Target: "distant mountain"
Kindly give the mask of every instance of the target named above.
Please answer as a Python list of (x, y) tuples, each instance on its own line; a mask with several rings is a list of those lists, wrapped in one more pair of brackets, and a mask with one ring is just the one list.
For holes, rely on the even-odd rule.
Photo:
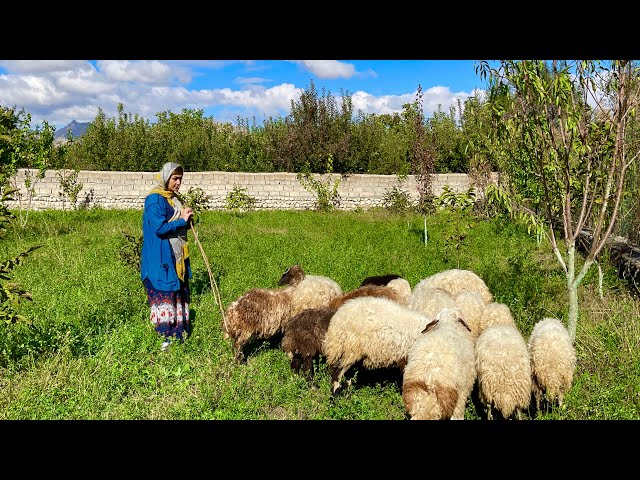
[(67, 132), (71, 131), (72, 136), (75, 140), (82, 135), (86, 130), (90, 122), (82, 123), (77, 122), (74, 120), (64, 127), (59, 129), (54, 132), (54, 142), (61, 142), (67, 140)]

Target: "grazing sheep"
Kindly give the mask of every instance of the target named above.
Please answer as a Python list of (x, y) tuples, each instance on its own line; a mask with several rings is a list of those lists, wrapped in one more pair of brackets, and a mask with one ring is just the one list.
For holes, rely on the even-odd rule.
[(291, 318), (292, 297), (298, 286), (304, 277), (304, 271), (297, 265), (286, 270), (289, 277), (288, 285), (282, 288), (255, 288), (248, 291), (227, 306), (224, 318), (224, 339), (231, 338), (236, 359), (239, 364), (246, 361), (243, 350), (244, 346), (251, 340), (269, 338), (281, 332), (285, 323)]
[(452, 296), (462, 291), (476, 291), (480, 293), (485, 303), (489, 303), (493, 301), (493, 296), (483, 280), (477, 274), (469, 270), (455, 269), (451, 269), (434, 274), (420, 281), (414, 288), (413, 294), (424, 288), (439, 288), (444, 290)]
[[(313, 308), (320, 308), (328, 306), (329, 302), (333, 299), (342, 295), (343, 293), (342, 289), (338, 283), (329, 277), (317, 275), (304, 275), (304, 277), (298, 284), (292, 295), (291, 306), (291, 317), (306, 309)], [(278, 287), (291, 283), (291, 277), (290, 270), (295, 267), (301, 268), (298, 264), (287, 269), (278, 282)]]
[(359, 297), (348, 301), (338, 309), (331, 319), (323, 344), (323, 348), (327, 365), (331, 373), (332, 385), (332, 395), (337, 395), (340, 389), (340, 381), (348, 370), (357, 363), (361, 362), (363, 368), (371, 370), (398, 367), (402, 370), (406, 364), (407, 355), (415, 340), (430, 320), (424, 315), (386, 298), (372, 297)]
[(386, 275), (374, 276), (366, 277), (360, 285), (360, 287), (371, 284), (374, 285), (386, 286), (390, 281), (395, 279), (402, 278), (400, 275), (394, 274), (388, 274)]
[(478, 331), (480, 335), (487, 327), (494, 325), (511, 325), (516, 326), (515, 320), (508, 306), (505, 304), (497, 302), (491, 302), (485, 306), (479, 320)]
[(445, 308), (437, 314), (436, 319), (429, 323), (415, 342), (409, 353), (403, 375), (402, 396), (406, 409), (412, 420), (435, 420), (442, 419), (463, 420), (467, 399), (472, 392), (476, 377), (474, 350), (474, 339), (458, 308)]
[(437, 313), (445, 307), (454, 308), (458, 305), (450, 294), (441, 288), (422, 287), (420, 288), (416, 287), (410, 295), (407, 301), (407, 307), (424, 314), (430, 319), (434, 319)]
[(405, 304), (407, 303), (410, 295), (411, 295), (412, 291), (411, 287), (409, 283), (406, 279), (402, 278), (398, 278), (392, 280), (388, 282), (386, 286), (392, 289), (397, 291), (401, 297), (400, 303)]
[(392, 287), (368, 284), (333, 299), (327, 308), (305, 309), (294, 316), (288, 321), (285, 327), (281, 347), (290, 359), (292, 369), (297, 372), (302, 371), (309, 376), (313, 376), (313, 361), (318, 360), (323, 356), (322, 343), (331, 318), (337, 309), (350, 299), (367, 296), (387, 298), (400, 303), (406, 302), (405, 298)]
[(461, 311), (464, 319), (471, 331), (474, 340), (477, 338), (481, 330), (481, 320), (484, 313), (485, 305), (484, 301), (480, 293), (475, 291), (462, 291), (455, 295), (453, 298), (456, 304)]
[(382, 286), (371, 284), (366, 285), (355, 289), (331, 300), (329, 304), (329, 308), (336, 309), (343, 305), (347, 301), (356, 298), (365, 296), (384, 297), (402, 304), (406, 301), (403, 297), (396, 289), (386, 286)]
[(494, 409), (505, 419), (510, 418), (515, 412), (520, 419), (522, 409), (527, 409), (531, 401), (532, 385), (530, 359), (526, 343), (518, 329), (513, 325), (492, 325), (485, 329), (477, 338), (475, 344), (475, 360), (479, 400), (485, 405), (487, 417), (492, 420)]
[(331, 319), (337, 310), (333, 308), (323, 308), (317, 309), (313, 309), (306, 309), (291, 318), (287, 323), (281, 343), (282, 350), (286, 353), (290, 360), (292, 369), (297, 373), (301, 371), (309, 376), (313, 376), (313, 360), (319, 360), (323, 353), (322, 344)]
[(577, 361), (574, 347), (567, 330), (563, 323), (555, 318), (544, 318), (535, 324), (528, 342), (528, 346), (531, 362), (533, 386), (533, 390), (536, 402), (536, 409), (539, 410), (544, 396), (550, 405), (556, 401), (562, 408), (563, 397), (572, 385), (573, 377)]

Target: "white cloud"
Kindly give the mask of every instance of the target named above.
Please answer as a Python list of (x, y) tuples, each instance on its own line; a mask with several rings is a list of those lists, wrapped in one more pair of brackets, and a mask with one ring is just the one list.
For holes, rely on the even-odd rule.
[(271, 80), (265, 78), (259, 77), (239, 77), (235, 79), (235, 83), (242, 84), (240, 85), (267, 83), (265, 82), (270, 82)]
[(107, 79), (122, 82), (139, 82), (151, 84), (169, 84), (173, 81), (176, 80), (183, 84), (188, 84), (191, 80), (191, 72), (186, 68), (179, 66), (171, 67), (168, 63), (152, 60), (154, 61), (107, 60), (109, 61), (97, 61), (97, 68), (105, 75)]
[(0, 60), (0, 66), (11, 72), (22, 74), (46, 74), (61, 71), (75, 70), (76, 69), (85, 67), (89, 62), (82, 60)]
[(319, 78), (324, 79), (330, 79), (343, 78), (348, 79), (352, 77), (357, 73), (355, 67), (351, 64), (333, 60), (295, 60), (291, 62), (299, 65)]
[[(31, 75), (20, 76), (10, 75), (0, 75), (0, 104), (7, 106), (18, 106), (18, 110), (22, 105), (31, 106), (54, 105), (58, 103), (63, 102), (68, 98), (67, 93), (59, 90), (56, 85), (50, 78)], [(29, 107), (25, 109), (29, 112)]]

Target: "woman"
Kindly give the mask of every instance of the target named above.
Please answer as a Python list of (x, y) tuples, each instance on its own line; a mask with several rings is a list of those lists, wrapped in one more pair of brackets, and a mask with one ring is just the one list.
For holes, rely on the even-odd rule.
[(184, 205), (178, 194), (181, 185), (184, 171), (182, 166), (173, 162), (166, 162), (158, 174), (159, 182), (145, 198), (142, 222), (143, 241), (141, 253), (141, 278), (145, 287), (151, 312), (150, 318), (155, 330), (164, 340), (160, 350), (165, 351), (173, 340), (183, 341), (189, 333), (189, 310), (190, 294), (188, 281), (192, 276), (190, 265), (187, 232), (193, 213), (192, 209)]

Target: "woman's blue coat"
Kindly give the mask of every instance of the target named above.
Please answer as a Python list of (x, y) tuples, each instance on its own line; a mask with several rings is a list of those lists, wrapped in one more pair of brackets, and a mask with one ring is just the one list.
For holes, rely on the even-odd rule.
[[(168, 236), (179, 229), (187, 227), (187, 221), (182, 218), (169, 222), (174, 212), (173, 208), (161, 194), (149, 194), (145, 199), (142, 222), (143, 242), (141, 253), (141, 278), (143, 282), (147, 277), (155, 289), (163, 291), (176, 291), (180, 289), (180, 281), (176, 273), (175, 260)], [(192, 273), (188, 257), (185, 262), (187, 278), (192, 278)]]

